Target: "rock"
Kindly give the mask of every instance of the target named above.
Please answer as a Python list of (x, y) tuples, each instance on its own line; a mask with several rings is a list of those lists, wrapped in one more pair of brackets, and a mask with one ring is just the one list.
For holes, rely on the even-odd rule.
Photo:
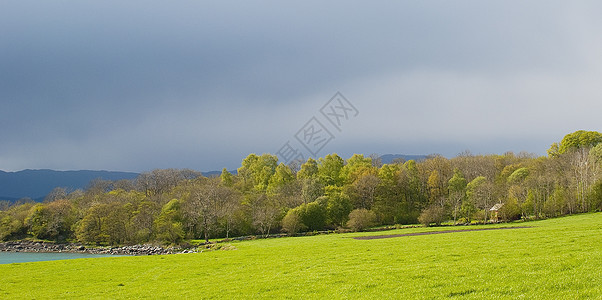
[(20, 241), (12, 241), (10, 242), (0, 243), (0, 251), (23, 252), (72, 252), (96, 254), (130, 255), (159, 255), (179, 253), (193, 253), (197, 251), (185, 249), (177, 249), (173, 247), (166, 248), (154, 245), (139, 245), (121, 246), (90, 248), (87, 247), (78, 243), (74, 244), (58, 244), (42, 242)]

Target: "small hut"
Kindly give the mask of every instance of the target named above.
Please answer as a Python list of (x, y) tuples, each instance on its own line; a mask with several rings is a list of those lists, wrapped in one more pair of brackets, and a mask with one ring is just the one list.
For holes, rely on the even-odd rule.
[(505, 205), (502, 203), (497, 203), (491, 208), (490, 209), (491, 213), (492, 211), (493, 217), (492, 215), (492, 220), (497, 223), (499, 220), (499, 214), (498, 216), (499, 210)]

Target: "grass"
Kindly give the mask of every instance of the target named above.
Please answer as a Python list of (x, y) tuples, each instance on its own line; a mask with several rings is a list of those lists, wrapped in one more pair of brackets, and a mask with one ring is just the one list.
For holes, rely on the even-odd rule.
[[(350, 237), (359, 236), (464, 229), (460, 228), (415, 228), (378, 232), (257, 240), (231, 243), (237, 250), (161, 256), (129, 257), (116, 257), (0, 265), (0, 298), (38, 299), (55, 298), (258, 298), (327, 298), (356, 299), (360, 298), (437, 299), (443, 298), (466, 299), (551, 299), (602, 299), (602, 212), (512, 225), (533, 227), (524, 229), (478, 231), (369, 240), (355, 240)], [(510, 225), (470, 226), (474, 228)]]

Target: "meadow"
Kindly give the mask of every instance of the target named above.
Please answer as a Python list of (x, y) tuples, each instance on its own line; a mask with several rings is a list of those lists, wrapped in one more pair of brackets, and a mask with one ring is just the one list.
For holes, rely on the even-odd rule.
[(530, 226), (509, 230), (493, 230), (410, 236), (368, 240), (357, 240), (352, 237), (389, 234), (404, 234), (417, 232), (468, 229), (463, 227), (416, 228), (377, 232), (371, 232), (257, 240), (229, 243), (235, 250), (159, 256), (98, 258), (0, 265), (0, 298), (38, 299), (73, 298), (283, 298), (360, 299), (366, 298), (383, 299), (438, 299), (443, 298), (488, 299), (602, 299), (602, 213), (593, 213), (532, 222), (474, 226), (469, 229), (517, 226)]

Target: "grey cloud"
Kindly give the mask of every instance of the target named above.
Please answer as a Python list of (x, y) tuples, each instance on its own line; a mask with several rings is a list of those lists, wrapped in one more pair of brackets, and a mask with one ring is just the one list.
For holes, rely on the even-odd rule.
[[(139, 1), (80, 1), (76, 3), (35, 2), (3, 4), (0, 10), (0, 58), (1, 138), (0, 169), (51, 168), (104, 168), (139, 171), (155, 167), (183, 166), (202, 170), (236, 166), (248, 152), (271, 152), (288, 138), (337, 90), (341, 90), (361, 108), (361, 117), (327, 149), (340, 152), (371, 152), (370, 145), (382, 152), (438, 152), (450, 155), (464, 147), (501, 152), (524, 145), (529, 150), (548, 146), (549, 138), (559, 138), (567, 131), (596, 125), (590, 110), (584, 113), (564, 100), (574, 95), (582, 106), (599, 107), (593, 102), (601, 96), (596, 87), (602, 72), (602, 60), (597, 57), (602, 44), (597, 28), (601, 25), (596, 13), (602, 6), (594, 1), (516, 1), (492, 3), (477, 1), (392, 2), (307, 1), (291, 3), (273, 1), (218, 3), (190, 1), (157, 4)], [(480, 148), (479, 142), (489, 138), (510, 144)], [(571, 116), (560, 123), (560, 115)]]

